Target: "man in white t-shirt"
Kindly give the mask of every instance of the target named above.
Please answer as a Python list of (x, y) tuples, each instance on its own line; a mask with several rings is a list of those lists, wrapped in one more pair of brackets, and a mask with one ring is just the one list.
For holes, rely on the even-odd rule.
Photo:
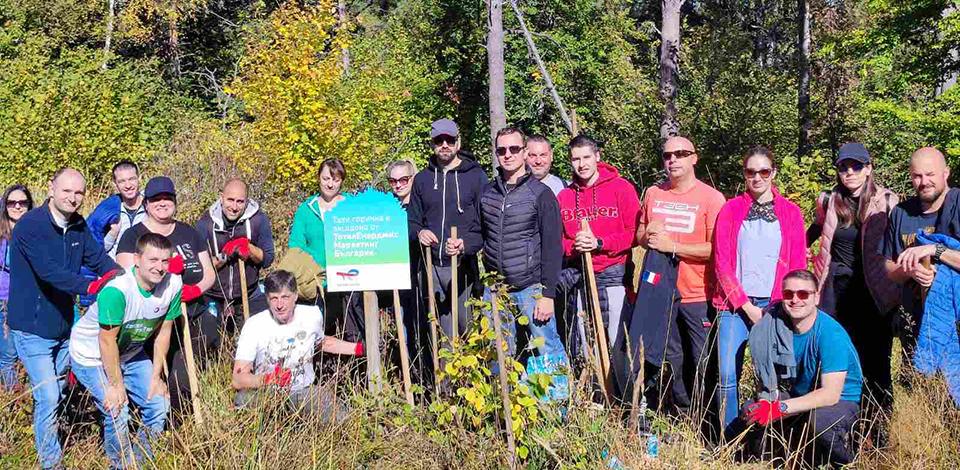
[(288, 271), (278, 270), (265, 277), (264, 283), (269, 309), (250, 317), (243, 327), (238, 341), (231, 385), (238, 391), (235, 401), (237, 408), (249, 406), (263, 396), (255, 392), (269, 390), (286, 393), (292, 406), (296, 409), (320, 415), (331, 421), (343, 421), (347, 410), (337, 403), (333, 389), (315, 384), (314, 359), (318, 346), (323, 352), (361, 356), (365, 355), (363, 342), (352, 343), (324, 335), (323, 314), (318, 306), (297, 304), (297, 285), (295, 276)]
[[(169, 407), (168, 388), (161, 374), (169, 347), (173, 321), (181, 315), (181, 276), (168, 273), (172, 248), (171, 242), (164, 235), (149, 233), (138, 238), (133, 265), (130, 270), (108, 282), (98, 295), (96, 300), (72, 328), (69, 346), (73, 373), (90, 393), (103, 416), (104, 446), (112, 468), (127, 468), (150, 456), (149, 439), (163, 432)], [(128, 397), (138, 407), (145, 432), (138, 433), (139, 443), (132, 444), (129, 435)], [(144, 349), (144, 344), (154, 337), (153, 362)]]

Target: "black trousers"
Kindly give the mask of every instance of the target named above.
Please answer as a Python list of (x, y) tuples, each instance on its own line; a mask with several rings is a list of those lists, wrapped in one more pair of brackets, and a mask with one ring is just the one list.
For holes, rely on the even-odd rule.
[(788, 417), (764, 427), (757, 424), (751, 425), (744, 420), (745, 410), (754, 401), (748, 401), (741, 410), (740, 416), (733, 421), (726, 432), (729, 441), (746, 432), (742, 457), (749, 459), (767, 459), (773, 457), (783, 457), (789, 452), (804, 451), (804, 460), (814, 467), (827, 463), (837, 466), (846, 465), (855, 459), (857, 449), (852, 434), (852, 429), (859, 411), (859, 403), (841, 400), (837, 404)]

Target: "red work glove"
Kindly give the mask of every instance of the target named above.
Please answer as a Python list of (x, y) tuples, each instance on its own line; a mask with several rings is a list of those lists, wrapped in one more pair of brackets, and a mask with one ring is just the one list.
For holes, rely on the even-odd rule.
[(361, 357), (365, 355), (365, 349), (364, 345), (362, 341), (358, 341), (355, 345), (354, 354), (356, 356)]
[(183, 257), (179, 254), (178, 254), (168, 259), (168, 267), (167, 271), (172, 274), (181, 275), (184, 271), (185, 267)]
[(785, 416), (781, 401), (777, 400), (772, 401), (764, 400), (760, 400), (747, 407), (746, 414), (747, 423), (757, 423), (763, 426), (766, 426), (775, 421), (779, 420)]
[(121, 268), (117, 268), (109, 271), (102, 276), (95, 280), (91, 282), (88, 286), (87, 290), (87, 294), (94, 295), (98, 293), (105, 285), (108, 282), (112, 279), (124, 273), (124, 270)]
[(278, 363), (275, 367), (275, 370), (264, 375), (264, 385), (275, 385), (281, 387), (285, 387), (289, 386), (292, 380), (292, 374), (290, 370), (283, 368)]
[(248, 238), (244, 237), (238, 237), (227, 242), (223, 248), (223, 253), (229, 256), (236, 254), (240, 256), (241, 258), (246, 259), (250, 256), (250, 242)]
[(181, 297), (181, 302), (185, 303), (189, 303), (194, 300), (200, 297), (202, 293), (198, 286), (194, 285), (186, 285), (186, 284), (182, 286)]

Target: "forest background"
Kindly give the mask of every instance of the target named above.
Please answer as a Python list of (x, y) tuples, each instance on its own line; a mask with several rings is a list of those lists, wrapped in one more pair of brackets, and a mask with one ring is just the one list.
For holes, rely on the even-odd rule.
[[(316, 165), (329, 156), (343, 159), (348, 169), (347, 189), (384, 184), (383, 167), (393, 159), (410, 158), (422, 167), (429, 155), (428, 132), (432, 120), (447, 116), (460, 123), (465, 145), (490, 169), (489, 3), (481, 0), (0, 0), (0, 184), (25, 183), (42, 193), (50, 174), (61, 165), (77, 166), (89, 178), (91, 204), (111, 191), (109, 168), (123, 158), (140, 163), (146, 175), (167, 174), (178, 183), (181, 219), (191, 223), (214, 200), (220, 182), (235, 174), (251, 180), (253, 197), (265, 201), (279, 242), (284, 242), (295, 205), (316, 187)], [(907, 157), (920, 145), (934, 145), (944, 151), (954, 169), (960, 167), (960, 91), (954, 85), (959, 67), (960, 18), (955, 1), (939, 0), (517, 0), (518, 7), (566, 109), (581, 130), (603, 141), (604, 157), (642, 189), (662, 177), (659, 154), (666, 101), (676, 105), (675, 129), (694, 140), (700, 151), (699, 175), (729, 196), (743, 189), (739, 162), (747, 147), (768, 144), (780, 159), (779, 187), (809, 213), (817, 192), (833, 184), (832, 160), (842, 142), (859, 139), (871, 151), (880, 183), (908, 194)], [(556, 145), (555, 172), (570, 177), (565, 144), (571, 135), (523, 36), (518, 17), (509, 0), (502, 3), (505, 122), (545, 135)], [(952, 454), (930, 450), (930, 459), (959, 458), (952, 427), (927, 428), (938, 412), (933, 407), (926, 413), (912, 413), (916, 440), (897, 451), (910, 453), (932, 436), (953, 434)], [(663, 93), (661, 40), (671, 32), (664, 20), (678, 21), (679, 43), (673, 54), (675, 92)], [(0, 445), (28, 446), (23, 434), (9, 434)], [(899, 400), (900, 406), (922, 409), (916, 402)], [(906, 457), (900, 463), (938, 463)]]

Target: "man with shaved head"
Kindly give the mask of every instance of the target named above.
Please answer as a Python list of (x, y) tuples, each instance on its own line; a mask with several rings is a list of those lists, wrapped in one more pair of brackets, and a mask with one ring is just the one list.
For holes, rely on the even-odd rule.
[[(704, 344), (713, 322), (708, 314), (707, 267), (712, 255), (712, 238), (716, 218), (726, 199), (719, 191), (697, 179), (694, 169), (700, 158), (692, 142), (685, 137), (673, 137), (664, 142), (661, 156), (667, 176), (667, 181), (647, 189), (640, 211), (636, 242), (647, 249), (635, 311), (630, 329), (632, 337), (642, 336), (648, 362), (658, 369), (665, 359), (671, 366), (671, 398), (675, 407), (682, 411), (689, 408), (695, 383), (703, 383), (701, 374), (705, 366)], [(674, 290), (668, 296), (658, 295), (665, 289)], [(648, 299), (665, 299), (662, 303)]]
[[(197, 223), (196, 228), (206, 243), (217, 272), (217, 280), (206, 293), (208, 308), (216, 308), (217, 314), (227, 326), (238, 332), (242, 327), (243, 315), (241, 309), (241, 294), (245, 288), (249, 298), (251, 314), (267, 309), (266, 297), (259, 287), (259, 277), (261, 269), (269, 267), (274, 258), (274, 246), (270, 221), (260, 208), (258, 202), (248, 197), (248, 185), (240, 178), (232, 178), (225, 183), (219, 197)], [(246, 286), (240, 283), (239, 259), (245, 260)]]
[[(938, 233), (960, 240), (960, 190), (947, 187), (950, 170), (943, 154), (934, 147), (923, 147), (912, 153), (910, 165), (910, 176), (915, 195), (898, 204), (890, 213), (890, 222), (880, 250), (884, 256), (888, 277), (903, 286), (901, 300), (905, 311), (910, 314), (912, 327), (901, 333), (901, 341), (907, 354), (912, 355), (924, 310), (920, 293), (932, 285), (938, 264), (945, 264), (955, 269), (960, 269), (960, 252), (950, 249), (939, 243), (922, 245), (916, 244), (918, 231), (928, 234)], [(923, 265), (930, 260), (930, 268)]]
[[(10, 293), (7, 322), (18, 354), (29, 376), (34, 400), (33, 434), (41, 468), (53, 468), (60, 464), (62, 453), (59, 441), (56, 415), (62, 398), (68, 360), (70, 330), (74, 320), (74, 299), (79, 294), (95, 295), (105, 283), (122, 272), (99, 243), (94, 240), (83, 217), (77, 214), (85, 195), (85, 179), (76, 169), (64, 168), (55, 173), (49, 185), (49, 197), (45, 203), (24, 215), (12, 231), (10, 255)], [(88, 267), (102, 277), (92, 280), (86, 278), (80, 273), (81, 265)]]

